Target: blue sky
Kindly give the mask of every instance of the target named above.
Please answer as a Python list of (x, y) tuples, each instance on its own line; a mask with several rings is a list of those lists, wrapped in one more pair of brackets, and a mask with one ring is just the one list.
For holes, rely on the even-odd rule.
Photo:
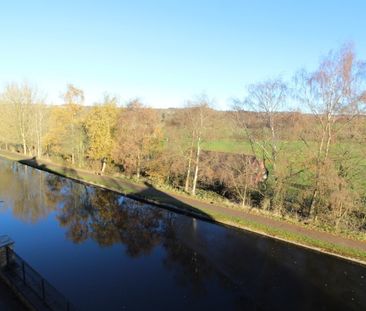
[(47, 95), (47, 100), (51, 102), (61, 102), (60, 95), (65, 89), (68, 82), (84, 90), (88, 104), (102, 99), (104, 91), (119, 96), (122, 101), (137, 97), (150, 106), (159, 107), (173, 107), (182, 106), (186, 100), (204, 93), (216, 101), (217, 108), (224, 109), (230, 107), (232, 98), (244, 97), (246, 84), (281, 75), (287, 79), (300, 68), (314, 69), (321, 58), (331, 49), (337, 49), (345, 42), (354, 42), (359, 59), (366, 59), (366, 1), (337, 0), (269, 1), (192, 0), (108, 1), (3, 1), (0, 8), (0, 83), (2, 87), (9, 82), (26, 80), (35, 85)]

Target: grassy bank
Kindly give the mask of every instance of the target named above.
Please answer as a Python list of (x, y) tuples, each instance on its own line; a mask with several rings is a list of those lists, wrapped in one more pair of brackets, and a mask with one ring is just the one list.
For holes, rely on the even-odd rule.
[[(314, 250), (328, 253), (356, 261), (366, 264), (366, 242), (356, 242), (362, 247), (353, 247), (347, 245), (347, 238), (335, 236), (332, 240), (338, 239), (339, 243), (327, 240), (324, 232), (319, 232), (312, 229), (302, 230), (299, 233), (295, 225), (283, 221), (275, 220), (262, 216), (258, 216), (254, 217), (248, 213), (222, 206), (216, 205), (184, 195), (160, 190), (155, 188), (151, 185), (140, 183), (133, 183), (132, 181), (114, 177), (97, 175), (86, 170), (67, 167), (43, 160), (39, 161), (17, 154), (6, 152), (1, 152), (0, 156), (15, 161), (19, 161), (25, 164), (62, 176), (115, 191), (132, 198), (145, 202), (154, 204), (182, 213), (191, 215), (206, 220), (240, 228), (306, 247)], [(282, 227), (286, 223), (287, 228)]]

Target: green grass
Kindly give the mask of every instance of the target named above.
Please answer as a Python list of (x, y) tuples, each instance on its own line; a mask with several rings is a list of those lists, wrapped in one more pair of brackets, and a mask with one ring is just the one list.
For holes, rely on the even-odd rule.
[(277, 228), (272, 227), (247, 219), (239, 219), (234, 217), (230, 217), (226, 215), (210, 213), (212, 217), (219, 222), (237, 227), (254, 232), (283, 240), (287, 242), (325, 252), (360, 261), (366, 264), (366, 252), (359, 249), (344, 246), (312, 238), (302, 234), (292, 232)]
[(244, 142), (230, 139), (222, 139), (220, 140), (213, 140), (204, 142), (202, 147), (204, 150), (213, 151), (226, 152), (235, 153), (239, 153), (252, 154), (252, 150), (250, 145), (248, 142)]
[[(344, 158), (350, 155), (354, 158), (353, 162), (355, 166), (354, 171), (358, 171), (358, 174), (353, 175), (349, 178), (355, 183), (355, 187), (362, 191), (361, 194), (366, 196), (366, 145), (357, 143), (342, 142), (332, 145), (331, 150), (332, 155), (336, 154), (340, 158)], [(283, 141), (279, 143), (280, 151), (289, 163), (292, 163), (294, 169), (303, 169), (302, 164), (306, 160), (308, 156), (316, 154), (317, 144), (313, 142), (309, 142), (307, 146), (303, 141)], [(238, 153), (253, 154), (253, 152), (249, 142), (234, 140), (236, 139), (222, 139), (218, 140), (205, 141), (202, 147), (205, 150), (223, 152)], [(309, 184), (309, 173), (307, 172), (305, 166), (305, 172), (299, 175), (297, 180), (294, 181), (294, 183), (305, 186)], [(256, 145), (255, 149), (255, 153), (260, 156), (262, 155), (262, 151)], [(267, 163), (268, 168), (271, 170), (271, 166)]]
[[(366, 145), (357, 143), (342, 142), (332, 145), (331, 150), (331, 154), (336, 154), (340, 158), (344, 158), (350, 154), (355, 158), (354, 162), (359, 161), (355, 166), (355, 172), (357, 169), (358, 173), (350, 177), (354, 183), (354, 187), (357, 188), (361, 195), (366, 196)], [(283, 141), (279, 143), (280, 152), (293, 167), (294, 170), (299, 170), (304, 169), (301, 162), (305, 162), (310, 155), (316, 154), (317, 146), (316, 142), (310, 142), (306, 145), (303, 141), (298, 140), (296, 141)], [(218, 139), (205, 141), (202, 146), (203, 150), (213, 151), (235, 153), (253, 154), (251, 146), (249, 142), (232, 139), (226, 138), (228, 139)], [(310, 175), (305, 166), (305, 171), (301, 174), (298, 175), (297, 180), (293, 180), (295, 184), (306, 186), (310, 183), (309, 179)], [(255, 152), (258, 156), (262, 157), (262, 152), (258, 146), (255, 146)], [(271, 170), (271, 165), (267, 163), (269, 170)]]

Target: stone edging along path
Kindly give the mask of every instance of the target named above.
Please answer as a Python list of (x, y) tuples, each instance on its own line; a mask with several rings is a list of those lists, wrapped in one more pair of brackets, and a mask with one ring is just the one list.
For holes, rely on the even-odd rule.
[[(366, 261), (342, 255), (316, 247), (283, 238), (244, 226), (238, 225), (233, 222), (229, 222), (218, 220), (210, 216), (211, 213), (226, 216), (240, 220), (249, 221), (275, 229), (307, 237), (311, 239), (320, 241), (342, 247), (356, 249), (366, 253), (366, 242), (355, 240), (295, 224), (242, 210), (238, 210), (210, 203), (197, 199), (156, 189), (151, 185), (145, 185), (137, 184), (118, 178), (107, 176), (99, 176), (86, 170), (65, 167), (54, 163), (43, 160), (37, 160), (18, 154), (1, 151), (0, 156), (12, 160), (19, 161), (24, 164), (59, 175), (114, 191), (131, 198), (161, 206), (175, 211), (210, 221), (236, 227), (268, 236), (284, 241), (347, 259), (366, 265)], [(92, 181), (88, 180), (89, 178), (93, 180), (98, 179), (101, 183), (109, 185), (116, 185), (108, 187)], [(125, 193), (123, 189), (129, 189)]]

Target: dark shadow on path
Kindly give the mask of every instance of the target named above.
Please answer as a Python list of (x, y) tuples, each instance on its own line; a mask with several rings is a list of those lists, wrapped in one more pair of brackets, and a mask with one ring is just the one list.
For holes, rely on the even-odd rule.
[(213, 220), (210, 215), (198, 209), (193, 206), (186, 203), (156, 188), (149, 182), (144, 182), (144, 184), (147, 188), (140, 191), (136, 194), (137, 198), (146, 199), (148, 203), (156, 204), (170, 210), (189, 216), (191, 216), (205, 220)]
[(19, 163), (30, 166), (36, 169), (37, 169), (57, 175), (63, 177), (67, 178), (74, 179), (79, 182), (79, 181), (75, 179), (79, 179), (80, 177), (75, 169), (70, 168), (66, 167), (59, 167), (61, 168), (61, 172), (56, 171), (50, 168), (45, 164), (42, 164), (37, 161), (36, 157), (32, 157), (34, 158), (23, 159), (18, 161)]
[[(100, 188), (106, 189), (107, 191), (111, 191), (143, 203), (150, 204), (181, 214), (208, 221), (215, 221), (212, 217), (206, 213), (166, 193), (156, 188), (150, 183), (146, 181), (144, 182), (144, 186), (137, 185), (111, 177), (97, 175), (90, 172), (88, 175), (99, 178), (105, 185), (105, 187), (101, 186)], [(54, 174), (58, 176), (70, 179), (78, 183), (84, 184), (93, 187), (99, 187), (83, 181), (83, 177), (79, 175), (76, 169), (63, 166), (58, 166), (59, 170), (58, 172), (45, 164), (38, 162), (37, 157), (19, 160), (18, 162), (46, 172)], [(127, 187), (134, 190), (126, 194), (123, 189)]]

